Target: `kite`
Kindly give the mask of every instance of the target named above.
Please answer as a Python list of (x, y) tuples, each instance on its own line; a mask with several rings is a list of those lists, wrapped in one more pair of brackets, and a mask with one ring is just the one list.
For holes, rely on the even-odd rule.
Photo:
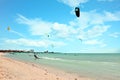
[(51, 36), (47, 33), (45, 33), (46, 37), (50, 37)]
[(80, 38), (79, 39), (82, 43), (82, 39)]
[(26, 37), (24, 35), (18, 32), (13, 30), (8, 26), (7, 29), (8, 31), (18, 35), (22, 37)]
[(75, 13), (78, 18), (80, 15), (80, 11), (79, 7), (75, 7)]
[(10, 27), (8, 25), (7, 30), (10, 31)]

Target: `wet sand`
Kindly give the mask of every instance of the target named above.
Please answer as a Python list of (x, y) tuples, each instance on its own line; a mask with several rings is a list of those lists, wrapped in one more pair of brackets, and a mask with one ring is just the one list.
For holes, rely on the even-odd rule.
[(65, 71), (61, 71), (54, 69), (50, 69), (52, 68), (40, 66), (36, 64), (23, 62), (11, 59), (3, 56), (4, 55), (6, 54), (4, 53), (0, 53), (0, 80), (90, 80), (92, 79), (82, 77), (68, 73), (64, 72)]

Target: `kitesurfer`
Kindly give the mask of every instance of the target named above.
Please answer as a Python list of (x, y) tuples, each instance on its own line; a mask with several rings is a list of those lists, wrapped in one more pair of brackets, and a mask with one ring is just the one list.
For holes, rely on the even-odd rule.
[(34, 54), (35, 59), (40, 59), (35, 53)]

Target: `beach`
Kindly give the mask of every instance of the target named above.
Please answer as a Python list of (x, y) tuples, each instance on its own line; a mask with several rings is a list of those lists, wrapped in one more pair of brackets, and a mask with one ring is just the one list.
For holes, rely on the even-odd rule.
[(82, 77), (68, 73), (63, 71), (57, 70), (52, 68), (52, 69), (48, 67), (42, 66), (36, 64), (24, 62), (23, 61), (19, 61), (9, 58), (2, 56), (6, 54), (4, 53), (0, 53), (0, 80), (91, 80), (91, 79), (83, 77)]

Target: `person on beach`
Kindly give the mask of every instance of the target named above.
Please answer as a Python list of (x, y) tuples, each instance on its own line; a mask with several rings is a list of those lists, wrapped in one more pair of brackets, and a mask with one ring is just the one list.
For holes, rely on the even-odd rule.
[(35, 53), (34, 54), (35, 59), (40, 59)]

